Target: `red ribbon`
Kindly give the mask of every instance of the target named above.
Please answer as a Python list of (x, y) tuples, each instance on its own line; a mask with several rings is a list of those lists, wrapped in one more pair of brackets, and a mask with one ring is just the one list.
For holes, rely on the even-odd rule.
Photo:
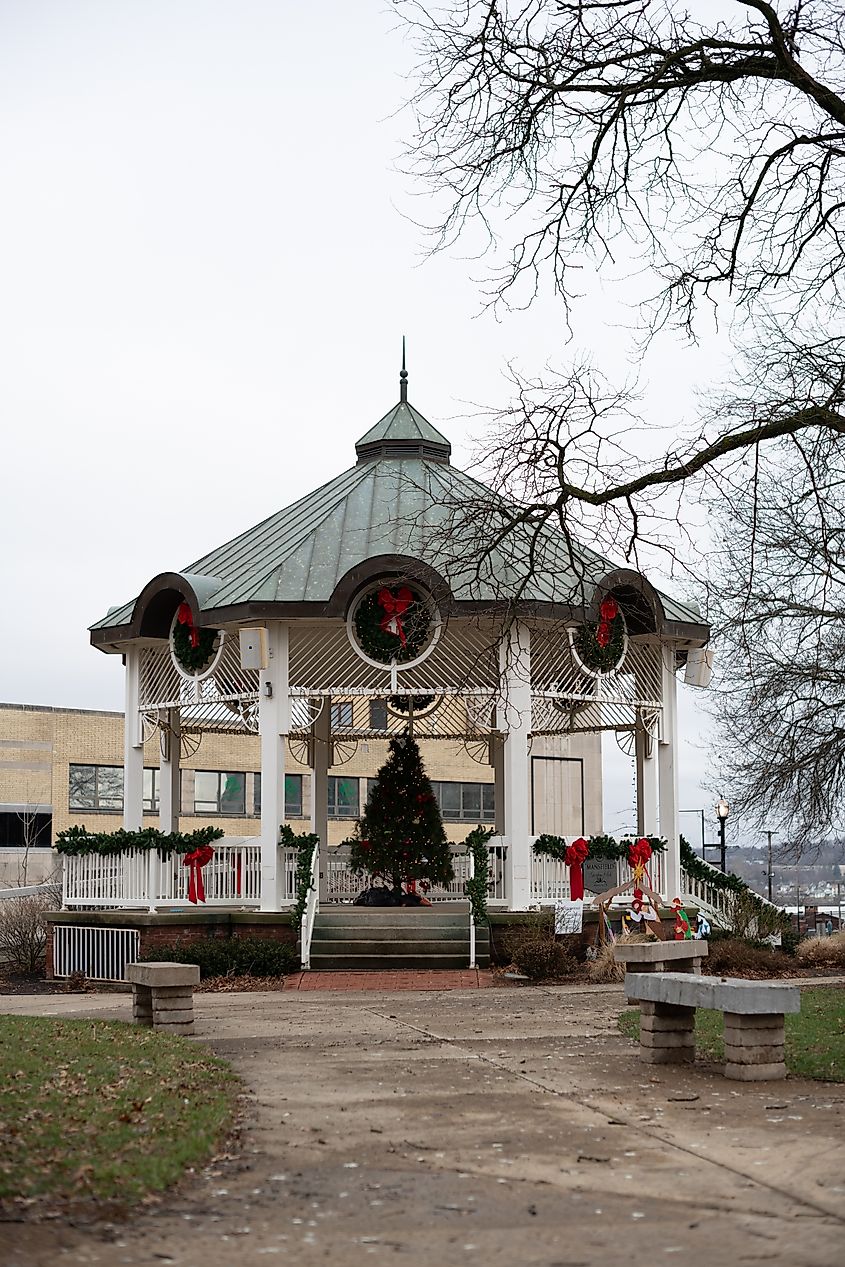
[(578, 838), (565, 850), (564, 861), (570, 869), (570, 895), (572, 900), (583, 899), (584, 895), (583, 862), (588, 858), (589, 848), (587, 840), (583, 838)]
[(635, 882), (639, 882), (644, 875), (651, 885), (647, 870), (647, 866), (652, 856), (652, 849), (647, 839), (641, 837), (629, 847), (628, 858), (629, 865), (634, 873)]
[(603, 600), (600, 606), (600, 614), (603, 621), (609, 622), (615, 619), (619, 611), (618, 603), (614, 598), (608, 597)]
[(183, 863), (190, 868), (188, 894), (188, 900), (192, 903), (205, 902), (205, 894), (204, 883), (201, 869), (209, 862), (214, 855), (214, 849), (209, 845), (203, 845), (184, 856)]
[(198, 647), (199, 643), (199, 630), (194, 626), (190, 607), (187, 602), (183, 602), (177, 610), (176, 617), (178, 623), (184, 625), (188, 625), (190, 640), (192, 648)]
[(399, 637), (402, 647), (406, 646), (407, 641), (401, 618), (405, 612), (414, 600), (414, 595), (408, 587), (402, 586), (395, 595), (385, 587), (378, 592), (377, 600), (385, 613), (380, 622), (380, 627), (383, 632), (387, 632)]

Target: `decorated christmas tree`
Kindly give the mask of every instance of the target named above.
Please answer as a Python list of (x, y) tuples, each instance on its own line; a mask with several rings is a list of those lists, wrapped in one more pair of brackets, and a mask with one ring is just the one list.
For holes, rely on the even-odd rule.
[(366, 875), (398, 892), (403, 884), (418, 883), (424, 889), (433, 884), (444, 885), (452, 881), (454, 876), (450, 853), (438, 805), (430, 782), (426, 774), (417, 743), (409, 735), (391, 739), (388, 759), (380, 770), (351, 844), (351, 870)]

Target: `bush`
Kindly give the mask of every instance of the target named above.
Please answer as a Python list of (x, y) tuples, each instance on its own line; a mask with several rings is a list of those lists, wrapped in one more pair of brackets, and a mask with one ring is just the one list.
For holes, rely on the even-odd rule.
[(195, 964), (199, 966), (202, 979), (225, 976), (283, 977), (298, 968), (298, 956), (294, 944), (259, 938), (226, 938), (179, 942), (158, 947), (142, 956), (143, 961), (166, 961)]
[(549, 980), (573, 975), (578, 969), (577, 960), (562, 943), (556, 941), (552, 924), (543, 916), (537, 917), (507, 933), (504, 939), (504, 950), (509, 960), (526, 976), (533, 980)]
[(48, 892), (8, 899), (0, 902), (0, 964), (3, 960), (16, 971), (33, 975), (44, 970), (46, 958), (47, 932), (46, 914), (55, 908), (55, 901)]
[(800, 964), (805, 967), (845, 971), (845, 930), (828, 936), (806, 938), (799, 943), (797, 950), (797, 957)]
[(781, 950), (754, 941), (731, 936), (709, 939), (709, 956), (702, 961), (702, 971), (712, 975), (723, 975), (780, 976), (795, 969), (794, 960)]

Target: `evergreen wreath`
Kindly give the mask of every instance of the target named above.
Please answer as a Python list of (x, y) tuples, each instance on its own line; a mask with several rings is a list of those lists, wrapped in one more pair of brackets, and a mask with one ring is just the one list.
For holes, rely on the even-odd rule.
[(355, 637), (360, 648), (369, 659), (388, 665), (394, 661), (398, 664), (416, 660), (426, 648), (432, 631), (432, 618), (426, 595), (405, 584), (386, 582), (366, 594), (359, 602), (354, 612), (353, 622)]
[(421, 714), (435, 702), (436, 696), (432, 694), (426, 695), (415, 695), (411, 696), (397, 695), (391, 696), (388, 701), (391, 708), (396, 712), (408, 715), (412, 704), (415, 715)]
[(194, 674), (200, 673), (209, 666), (217, 650), (219, 630), (200, 628), (193, 625), (190, 609), (187, 603), (182, 603), (177, 611), (170, 638), (173, 657), (181, 668), (187, 673)]
[(573, 643), (578, 659), (587, 670), (599, 673), (609, 673), (618, 669), (624, 660), (626, 649), (626, 627), (624, 617), (616, 600), (610, 596), (601, 602), (600, 613), (601, 619), (597, 622), (585, 622), (574, 633)]

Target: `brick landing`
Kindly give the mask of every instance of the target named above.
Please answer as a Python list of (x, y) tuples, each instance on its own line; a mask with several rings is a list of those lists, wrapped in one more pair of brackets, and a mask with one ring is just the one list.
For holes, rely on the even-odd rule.
[(478, 969), (444, 970), (329, 971), (300, 972), (285, 978), (283, 990), (354, 991), (378, 990), (395, 991), (411, 990), (418, 991), (428, 991), (487, 988), (495, 985), (491, 971)]

